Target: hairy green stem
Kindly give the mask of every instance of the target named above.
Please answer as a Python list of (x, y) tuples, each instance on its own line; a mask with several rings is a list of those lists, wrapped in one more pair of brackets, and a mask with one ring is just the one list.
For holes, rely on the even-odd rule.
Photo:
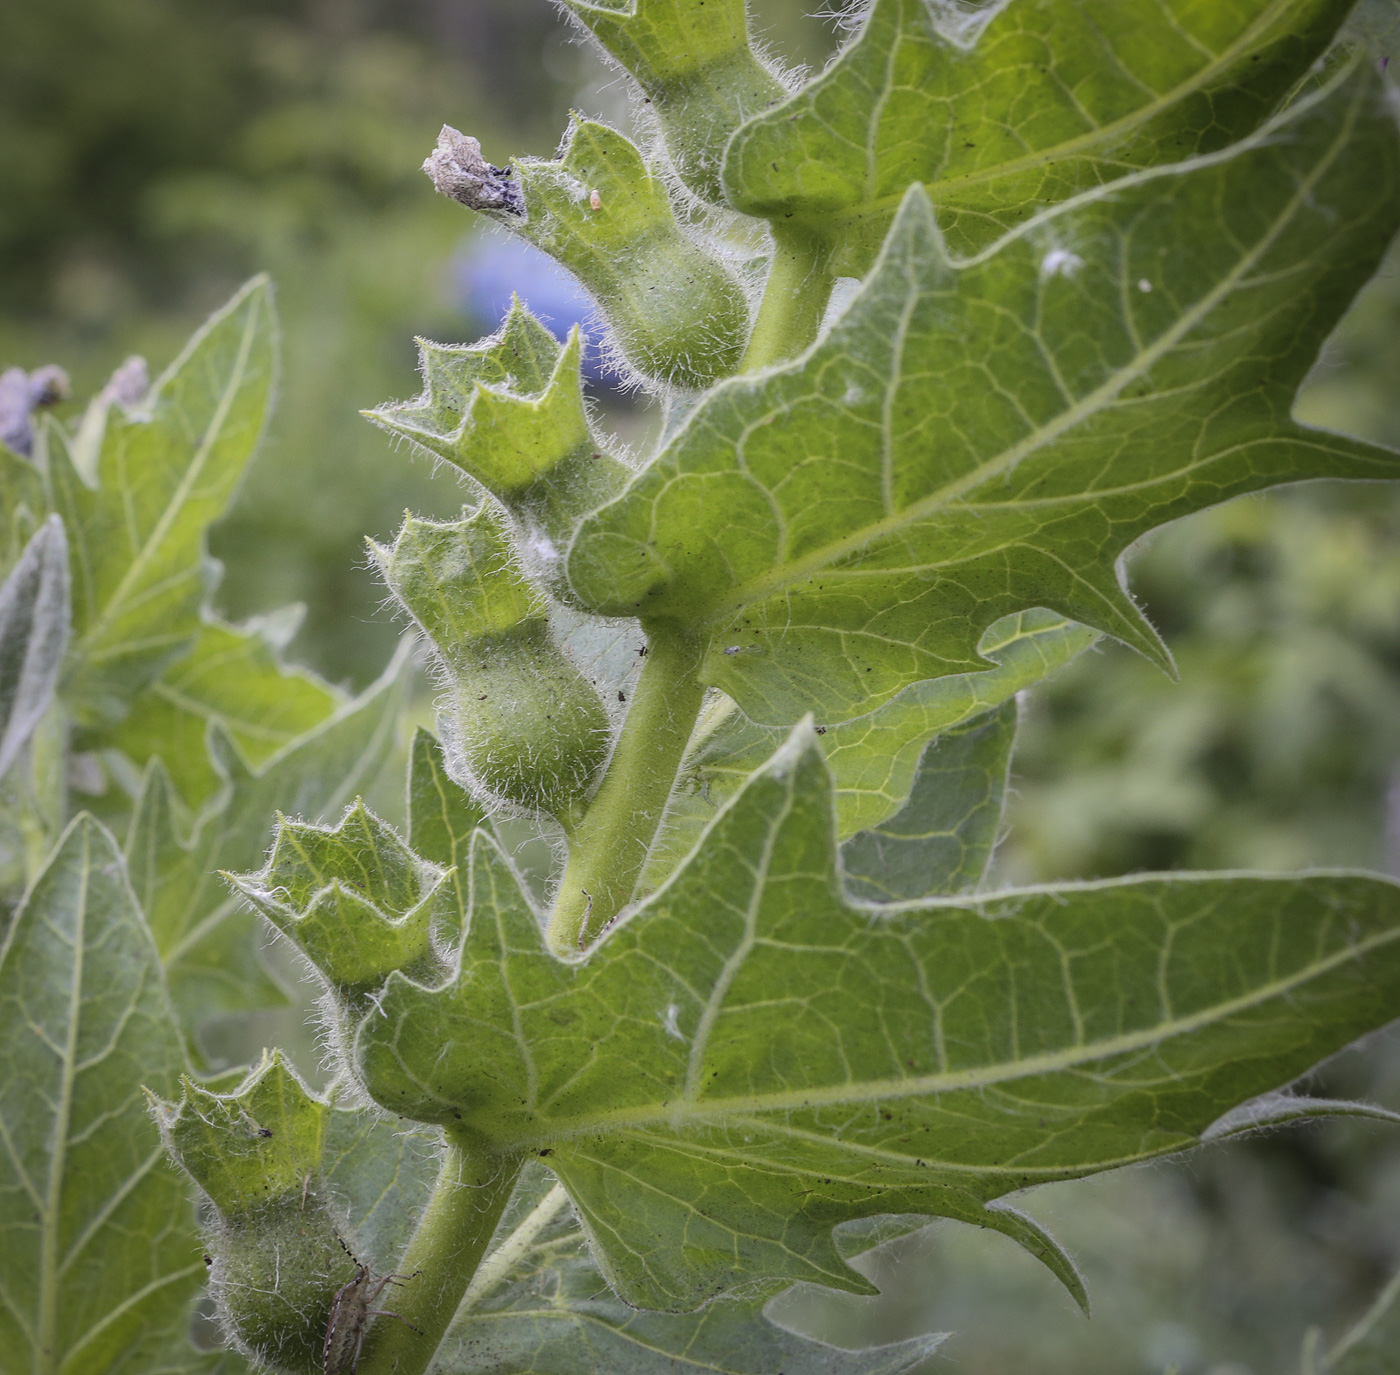
[(663, 817), (705, 693), (697, 674), (706, 645), (688, 629), (670, 622), (648, 624), (649, 647), (634, 698), (605, 775), (587, 813), (570, 836), (569, 857), (547, 930), (550, 947), (560, 955), (575, 953), (602, 931), (632, 897), (647, 855)]
[(421, 1375), (435, 1355), (490, 1242), (519, 1174), (519, 1160), (492, 1158), (469, 1148), (449, 1132), (439, 1177), (401, 1263), (403, 1282), (384, 1294), (377, 1306), (392, 1310), (402, 1321), (387, 1317), (375, 1320), (358, 1365), (357, 1375)]
[(741, 366), (741, 372), (751, 372), (797, 356), (816, 339), (835, 282), (828, 268), (829, 247), (812, 234), (774, 223), (772, 228), (775, 250), (760, 309)]

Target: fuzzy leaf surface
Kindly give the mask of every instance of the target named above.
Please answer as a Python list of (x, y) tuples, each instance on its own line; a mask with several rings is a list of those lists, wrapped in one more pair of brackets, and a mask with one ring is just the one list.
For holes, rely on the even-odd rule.
[(900, 1375), (928, 1357), (944, 1340), (940, 1333), (861, 1351), (844, 1350), (789, 1333), (764, 1319), (764, 1299), (722, 1300), (693, 1315), (638, 1312), (613, 1297), (592, 1260), (584, 1234), (564, 1190), (540, 1167), (528, 1165), (480, 1274), (474, 1282), (439, 1356), (443, 1368), (464, 1375), (551, 1375), (564, 1369), (574, 1375), (785, 1375)]
[(212, 579), (212, 566), (205, 552), (205, 530), (224, 511), (263, 434), (276, 368), (276, 330), (269, 282), (255, 278), (204, 326), (156, 384), (139, 411), (109, 410), (97, 465), (96, 487), (89, 486), (62, 451), (51, 455), (52, 506), (64, 517), (72, 545), (75, 667), (65, 689), (80, 723), (109, 723), (122, 717), (127, 699), (154, 679), (165, 665), (188, 648), (199, 631), (199, 612)]
[(862, 276), (909, 184), (924, 183), (954, 252), (974, 252), (1047, 206), (1135, 171), (1221, 148), (1255, 131), (1322, 54), (1352, 7), (1351, 0), (1082, 0), (1004, 0), (975, 12), (946, 0), (876, 0), (859, 33), (829, 69), (782, 104), (748, 122), (728, 145), (723, 175), (729, 200), (747, 213), (804, 224), (834, 247), (838, 270)]
[(1296, 106), (1244, 148), (1131, 178), (1035, 219), (983, 256), (958, 266), (949, 259), (925, 192), (911, 189), (870, 280), (826, 337), (794, 364), (719, 385), (626, 493), (583, 523), (568, 562), (574, 592), (599, 613), (676, 619), (712, 636), (702, 675), (763, 724), (790, 724), (810, 709), (826, 724), (869, 713), (914, 681), (984, 668), (976, 643), (992, 620), (1038, 606), (1102, 630), (1164, 663), (1165, 649), (1120, 584), (1119, 555), (1148, 529), (1243, 492), (1309, 477), (1393, 478), (1400, 464), (1391, 452), (1298, 425), (1290, 416), (1295, 390), (1349, 299), (1375, 269), (1400, 219), (1400, 144), (1377, 80), (1354, 69)]
[[(838, 834), (844, 839), (887, 821), (903, 808), (915, 783), (917, 767), (926, 745), (935, 737), (1007, 701), (1019, 691), (1041, 681), (1096, 641), (1096, 633), (1043, 610), (1016, 614), (990, 627), (979, 645), (980, 653), (997, 666), (990, 671), (929, 680), (911, 685), (890, 702), (865, 717), (826, 728), (821, 743), (835, 782)], [(719, 809), (783, 742), (785, 732), (750, 721), (730, 700), (720, 699), (703, 714), (662, 833), (649, 859), (647, 887), (655, 887), (689, 851)]]
[(850, 894), (871, 902), (895, 902), (973, 891), (983, 882), (1000, 829), (1008, 774), (1019, 716), (1015, 700), (934, 740), (923, 752), (908, 802), (896, 816), (849, 839), (842, 848), (842, 866)]
[(165, 988), (157, 951), (127, 882), (121, 854), (109, 834), (88, 816), (73, 822), (15, 918), (0, 954), (0, 1032), (6, 1048), (0, 1078), (0, 1335), (6, 1368), (42, 1375), (141, 1375), (192, 1370), (203, 1363), (187, 1342), (190, 1299), (204, 1276), (194, 1215), (184, 1183), (167, 1164), (147, 1116), (141, 1085), (173, 1090), (183, 1065), (182, 1041)]
[(54, 695), (70, 630), (69, 577), (67, 544), (61, 520), (52, 516), (32, 539), (0, 589), (0, 778), (8, 770), (38, 724)]
[(775, 73), (756, 56), (750, 42), (746, 0), (712, 0), (698, 5), (691, 0), (560, 0), (563, 5), (637, 81), (661, 127), (670, 160), (689, 189), (714, 202), (724, 199), (720, 177), (725, 146), (735, 129), (757, 113), (775, 104), (786, 93)]
[(836, 1223), (888, 1212), (952, 1217), (1005, 1231), (1045, 1261), (1082, 1300), (1083, 1288), (1063, 1252), (1004, 1199), (1014, 1191), (1188, 1148), (1229, 1110), (1296, 1078), (1324, 1057), (1393, 1017), (1400, 993), (1400, 887), (1379, 878), (1338, 873), (1283, 879), (1177, 875), (873, 908), (846, 899), (839, 880), (830, 778), (814, 732), (803, 726), (718, 818), (681, 871), (581, 959), (563, 961), (546, 952), (536, 916), (501, 852), (483, 835), (473, 842), (471, 914), (455, 977), (429, 987), (395, 972), (354, 1035), (358, 1071), (370, 1094), (392, 1113), (473, 1131), (488, 1149), (539, 1154), (570, 1191), (609, 1283), (633, 1306), (687, 1311), (738, 1285), (806, 1280), (858, 1291), (868, 1288), (843, 1262), (831, 1235)]

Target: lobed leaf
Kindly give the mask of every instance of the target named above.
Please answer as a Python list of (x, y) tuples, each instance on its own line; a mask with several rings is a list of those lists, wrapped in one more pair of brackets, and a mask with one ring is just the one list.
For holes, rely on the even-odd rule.
[(139, 411), (108, 409), (93, 487), (63, 451), (49, 456), (52, 507), (63, 516), (70, 535), (73, 567), (74, 662), (64, 691), (80, 724), (110, 724), (124, 716), (126, 700), (155, 679), (166, 665), (189, 649), (199, 629), (199, 612), (213, 578), (204, 547), (206, 527), (224, 511), (263, 434), (276, 364), (276, 336), (269, 282), (257, 277), (207, 322), (153, 388)]
[(487, 814), (478, 802), (449, 776), (438, 741), (421, 726), (415, 733), (410, 749), (408, 787), (408, 845), (418, 856), (448, 871), (459, 911), (467, 910), (467, 876), (471, 834), (487, 824)]
[(1018, 0), (971, 11), (948, 0), (874, 0), (857, 35), (828, 70), (779, 105), (745, 123), (728, 145), (722, 176), (729, 201), (744, 212), (801, 226), (830, 245), (837, 271), (863, 276), (908, 185), (920, 181), (939, 211), (940, 224), (954, 252), (973, 253), (1047, 206), (1145, 168), (1217, 150), (1254, 132), (1317, 61), (1352, 8), (1351, 0), (1101, 0)]
[(487, 1257), (439, 1354), (444, 1367), (464, 1375), (549, 1375), (563, 1369), (575, 1375), (650, 1375), (663, 1369), (672, 1375), (900, 1375), (926, 1359), (945, 1339), (940, 1333), (867, 1350), (849, 1351), (799, 1337), (765, 1320), (763, 1299), (721, 1300), (690, 1316), (639, 1312), (609, 1295), (563, 1188), (538, 1166), (528, 1166)]
[(33, 537), (0, 589), (0, 778), (5, 775), (46, 712), (54, 694), (70, 632), (69, 576), (67, 544), (61, 519), (52, 515)]
[(110, 835), (89, 816), (74, 821), (17, 913), (0, 950), (0, 1033), (7, 1051), (0, 1065), (0, 1336), (6, 1367), (47, 1375), (152, 1375), (188, 1371), (205, 1364), (188, 1344), (190, 1300), (204, 1273), (191, 1206), (146, 1120), (141, 1084), (172, 1090), (183, 1067), (182, 1044), (154, 945), (126, 877), (121, 855)]
[(1237, 494), (1308, 477), (1392, 478), (1400, 468), (1391, 452), (1298, 425), (1289, 415), (1295, 390), (1346, 304), (1377, 265), (1400, 218), (1400, 144), (1382, 92), (1371, 73), (1353, 68), (1293, 107), (1243, 148), (1129, 178), (1036, 218), (982, 256), (957, 265), (949, 259), (925, 192), (911, 188), (870, 280), (829, 334), (796, 363), (717, 386), (626, 493), (582, 524), (567, 565), (574, 592), (599, 614), (676, 619), (712, 637), (701, 675), (763, 724), (788, 725), (809, 709), (829, 724), (871, 712), (913, 681), (985, 668), (976, 644), (989, 623), (1013, 611), (1041, 606), (1112, 635), (1164, 664), (1167, 652), (1123, 588), (1118, 558), (1146, 530)]
[[(1095, 641), (1096, 633), (1049, 613), (1034, 611), (1011, 616), (989, 628), (978, 651), (998, 667), (989, 671), (929, 680), (911, 685), (884, 706), (862, 718), (824, 728), (823, 750), (835, 780), (838, 834), (844, 839), (883, 823), (900, 811), (914, 786), (919, 760), (930, 740), (1004, 702), (1023, 689), (1043, 680)], [(680, 862), (718, 810), (771, 755), (786, 738), (781, 730), (759, 725), (740, 713), (730, 698), (721, 698), (707, 705), (696, 730), (665, 825), (649, 859), (645, 887), (654, 887)]]
[(861, 1291), (831, 1235), (836, 1223), (891, 1212), (952, 1217), (1005, 1231), (1043, 1259), (1082, 1300), (1083, 1288), (1063, 1252), (1004, 1200), (1017, 1190), (1179, 1151), (1202, 1139), (1220, 1118), (1392, 1018), (1400, 990), (1400, 888), (1383, 879), (1338, 873), (1286, 879), (1183, 875), (872, 907), (845, 898), (838, 874), (831, 784), (816, 736), (805, 726), (733, 800), (680, 871), (582, 959), (563, 961), (546, 952), (536, 916), (508, 863), (484, 834), (473, 842), (471, 913), (454, 977), (427, 985), (394, 972), (353, 1035), (357, 1070), (370, 1095), (393, 1114), (468, 1131), (489, 1151), (538, 1154), (569, 1189), (609, 1283), (632, 1306), (687, 1311), (734, 1287), (806, 1280)]

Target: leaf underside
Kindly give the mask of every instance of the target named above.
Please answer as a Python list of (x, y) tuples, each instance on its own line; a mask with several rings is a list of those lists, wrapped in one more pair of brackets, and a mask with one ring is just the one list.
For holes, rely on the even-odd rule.
[(1044, 208), (1142, 169), (1219, 149), (1255, 131), (1321, 55), (1352, 7), (1352, 0), (1102, 0), (1028, 0), (988, 6), (979, 19), (943, 0), (875, 0), (857, 36), (828, 70), (778, 107), (754, 117), (735, 134), (726, 153), (724, 177), (731, 203), (751, 214), (804, 225), (833, 246), (837, 270), (862, 275), (908, 185), (922, 182), (940, 213), (940, 222), (954, 252), (973, 253)]
[(1082, 1300), (1082, 1284), (1057, 1246), (1004, 1200), (1020, 1189), (1186, 1149), (1236, 1106), (1276, 1089), (1390, 1016), (1400, 993), (1400, 888), (1354, 874), (1285, 879), (1176, 876), (870, 907), (846, 898), (839, 875), (832, 788), (817, 735), (802, 727), (716, 819), (682, 869), (584, 958), (564, 962), (545, 952), (536, 914), (496, 844), (479, 832), (472, 849), (468, 930), (448, 981), (427, 986), (392, 972), (353, 1036), (359, 1077), (391, 1113), (468, 1130), (490, 1150), (537, 1154), (566, 1185), (607, 1280), (633, 1306), (687, 1311), (732, 1288), (806, 1280), (861, 1292), (869, 1287), (845, 1264), (831, 1235), (836, 1223), (891, 1212), (952, 1217), (1005, 1231), (1042, 1258)]
[(1118, 558), (1146, 530), (1235, 495), (1306, 477), (1393, 478), (1398, 460), (1390, 452), (1297, 425), (1290, 416), (1294, 393), (1347, 302), (1375, 269), (1400, 218), (1400, 146), (1380, 88), (1368, 71), (1350, 69), (1288, 111), (1243, 148), (1128, 178), (1034, 219), (986, 254), (959, 265), (950, 260), (924, 191), (910, 190), (871, 278), (825, 338), (795, 363), (717, 386), (629, 490), (582, 524), (567, 565), (575, 594), (602, 614), (676, 619), (712, 637), (702, 675), (761, 723), (788, 726), (810, 709), (826, 724), (869, 713), (914, 681), (984, 669), (977, 642), (992, 620), (1037, 605), (1108, 633), (1165, 664), (1165, 649), (1121, 585)]

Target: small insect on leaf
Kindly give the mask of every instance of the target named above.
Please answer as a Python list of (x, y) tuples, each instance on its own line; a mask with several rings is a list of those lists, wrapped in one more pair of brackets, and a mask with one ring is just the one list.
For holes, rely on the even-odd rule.
[(388, 1285), (405, 1283), (416, 1276), (385, 1275), (376, 1278), (367, 1266), (356, 1260), (356, 1276), (338, 1290), (333, 1298), (322, 1358), (325, 1375), (354, 1375), (371, 1319), (378, 1316), (393, 1317), (414, 1327), (398, 1314), (383, 1310), (376, 1310), (372, 1306)]

